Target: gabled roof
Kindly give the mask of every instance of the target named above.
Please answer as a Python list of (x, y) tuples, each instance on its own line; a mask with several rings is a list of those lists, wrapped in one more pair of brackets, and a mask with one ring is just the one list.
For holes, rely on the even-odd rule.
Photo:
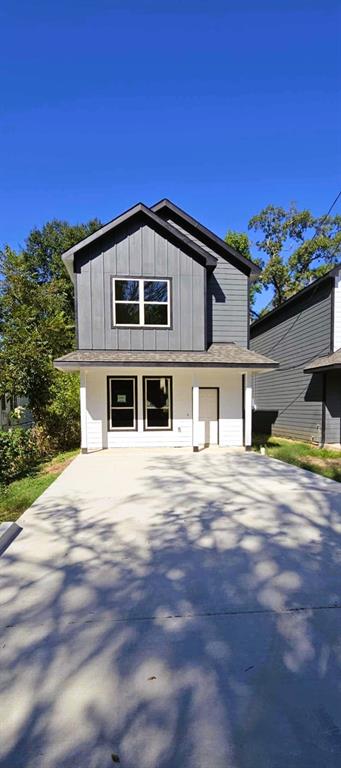
[(327, 280), (337, 275), (341, 268), (341, 263), (339, 263), (322, 276), (313, 281), (286, 300), (281, 304), (254, 321), (250, 327), (251, 331), (259, 326), (264, 322), (275, 315), (288, 306), (295, 303), (296, 301), (300, 301), (301, 297), (304, 296), (312, 290), (314, 291)]
[(121, 366), (127, 366), (190, 367), (204, 367), (235, 368), (243, 370), (252, 370), (263, 371), (276, 369), (279, 364), (268, 357), (245, 348), (231, 342), (232, 343), (213, 343), (207, 350), (199, 351), (168, 351), (137, 350), (133, 351), (117, 350), (75, 350), (54, 361), (54, 366), (62, 370), (75, 369), (92, 366), (102, 367)]
[(218, 236), (169, 200), (166, 198), (151, 206), (151, 210), (158, 214), (162, 219), (169, 215), (173, 216), (176, 221), (183, 224), (185, 228), (206, 245), (217, 252), (240, 269), (250, 275), (258, 275), (261, 271), (260, 267), (244, 256)]
[(73, 266), (74, 256), (85, 248), (109, 233), (137, 217), (143, 218), (153, 224), (154, 227), (165, 234), (169, 238), (175, 240), (183, 248), (193, 256), (205, 267), (212, 270), (217, 265), (217, 258), (176, 228), (164, 220), (142, 203), (139, 203), (134, 206), (123, 213), (66, 251), (62, 256), (63, 261), (72, 278), (73, 275)]
[(337, 369), (341, 369), (341, 348), (334, 352), (315, 359), (311, 363), (305, 367), (304, 372), (309, 373), (316, 372), (320, 372)]

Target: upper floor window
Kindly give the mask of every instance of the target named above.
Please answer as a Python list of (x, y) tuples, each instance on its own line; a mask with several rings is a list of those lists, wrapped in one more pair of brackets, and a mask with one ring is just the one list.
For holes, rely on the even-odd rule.
[(113, 278), (113, 321), (115, 326), (154, 326), (166, 328), (170, 326), (170, 280), (149, 279), (131, 279)]

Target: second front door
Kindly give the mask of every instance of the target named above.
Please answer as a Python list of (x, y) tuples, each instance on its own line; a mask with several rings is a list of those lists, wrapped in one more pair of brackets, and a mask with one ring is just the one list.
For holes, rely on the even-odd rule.
[(199, 388), (199, 411), (200, 433), (200, 443), (206, 445), (218, 445), (218, 388)]

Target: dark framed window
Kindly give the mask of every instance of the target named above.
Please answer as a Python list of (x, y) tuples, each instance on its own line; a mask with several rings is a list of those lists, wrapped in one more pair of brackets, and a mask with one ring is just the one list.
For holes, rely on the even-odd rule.
[(143, 377), (144, 422), (144, 430), (172, 430), (172, 377), (158, 377), (152, 376), (150, 377)]
[(108, 419), (110, 431), (120, 430), (137, 430), (137, 376), (125, 377), (114, 376), (116, 377), (108, 377)]
[(119, 278), (114, 277), (113, 282), (113, 326), (126, 326), (161, 327), (166, 328), (170, 326), (170, 279)]

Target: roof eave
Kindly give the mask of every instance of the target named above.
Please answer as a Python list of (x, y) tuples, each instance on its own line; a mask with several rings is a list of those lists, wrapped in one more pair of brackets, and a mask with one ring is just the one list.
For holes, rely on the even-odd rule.
[(157, 212), (165, 208), (167, 208), (188, 223), (194, 228), (201, 232), (217, 246), (222, 249), (228, 254), (237, 260), (247, 268), (254, 279), (262, 272), (261, 268), (249, 259), (248, 259), (202, 224), (188, 214), (179, 207), (166, 198), (164, 198), (152, 206), (151, 205), (151, 210)]
[(62, 254), (61, 257), (63, 261), (67, 261), (72, 257), (73, 259), (74, 254), (104, 235), (111, 230), (122, 223), (130, 217), (133, 216), (142, 211), (143, 207), (143, 203), (138, 203), (110, 221), (88, 236), (84, 238)]
[(69, 254), (67, 258), (62, 258), (64, 266), (69, 275), (72, 282), (75, 283), (74, 262), (74, 258), (73, 254)]
[(55, 368), (62, 371), (73, 370), (79, 370), (82, 368), (92, 368), (97, 367), (101, 368), (124, 367), (129, 367), (178, 368), (221, 368), (260, 373), (275, 370), (279, 367), (279, 363), (257, 363), (235, 362), (226, 363), (222, 362), (214, 362), (210, 361), (206, 362), (170, 361), (142, 361), (117, 361), (99, 360), (95, 361), (91, 360), (84, 361), (55, 359), (53, 363)]
[(134, 206), (99, 229), (63, 253), (61, 257), (72, 279), (73, 279), (74, 263), (74, 256), (88, 246), (134, 217), (141, 214), (151, 221), (157, 226), (188, 248), (198, 256), (204, 266), (208, 269), (213, 270), (217, 263), (217, 259), (187, 237), (170, 224), (164, 220), (142, 203), (139, 203)]
[(304, 295), (325, 282), (326, 280), (331, 279), (338, 274), (341, 268), (341, 264), (338, 264), (330, 270), (326, 274), (315, 280), (308, 285), (301, 289), (278, 306), (274, 308), (261, 317), (255, 320), (250, 326), (251, 334), (253, 329), (258, 327), (268, 319), (272, 317), (281, 310), (297, 300), (299, 301), (302, 295)]
[(321, 373), (334, 370), (341, 369), (341, 363), (329, 363), (331, 364), (322, 365), (314, 367), (308, 367), (304, 369), (304, 373), (310, 374), (313, 373)]

